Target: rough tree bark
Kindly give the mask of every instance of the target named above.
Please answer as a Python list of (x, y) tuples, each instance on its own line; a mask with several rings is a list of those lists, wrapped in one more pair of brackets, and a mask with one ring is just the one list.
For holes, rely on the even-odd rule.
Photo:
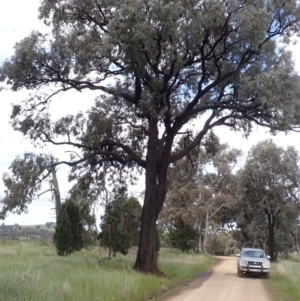
[(137, 256), (134, 268), (139, 271), (161, 275), (162, 274), (157, 267), (157, 260), (155, 244), (155, 238), (156, 222), (163, 206), (167, 190), (167, 172), (170, 160), (172, 142), (172, 138), (167, 139), (162, 152), (162, 147), (161, 142), (158, 138), (158, 123), (157, 119), (151, 118), (149, 121), (149, 132), (148, 149), (146, 159), (146, 171), (145, 176), (146, 186), (143, 209), (142, 211), (140, 237)]

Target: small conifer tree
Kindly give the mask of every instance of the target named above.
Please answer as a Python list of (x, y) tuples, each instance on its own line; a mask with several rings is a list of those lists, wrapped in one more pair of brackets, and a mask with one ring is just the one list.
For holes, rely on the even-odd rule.
[(127, 255), (130, 248), (138, 244), (138, 240), (140, 228), (141, 206), (138, 200), (134, 197), (127, 198), (126, 196), (122, 197), (117, 197), (108, 205), (106, 209), (106, 213), (101, 217), (101, 232), (98, 236), (98, 239), (101, 240), (101, 245), (108, 248), (109, 256), (115, 256), (117, 252), (119, 252), (124, 255)]
[(74, 201), (69, 200), (62, 204), (59, 214), (57, 226), (56, 227), (54, 237), (54, 241), (57, 251), (58, 255), (63, 256), (69, 255), (75, 251), (81, 250), (84, 245), (84, 229), (81, 216), (80, 208)]

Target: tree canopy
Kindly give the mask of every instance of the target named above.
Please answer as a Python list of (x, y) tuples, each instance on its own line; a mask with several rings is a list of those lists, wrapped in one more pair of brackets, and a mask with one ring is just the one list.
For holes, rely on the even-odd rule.
[[(87, 188), (98, 182), (106, 161), (109, 165), (105, 172), (117, 170), (121, 176), (127, 172), (131, 174), (133, 169), (145, 170), (145, 190), (139, 246), (135, 269), (145, 272), (158, 273), (155, 257), (155, 224), (165, 200), (168, 168), (173, 163), (187, 155), (200, 144), (207, 133), (216, 126), (226, 126), (249, 133), (253, 124), (270, 127), (273, 132), (299, 128), (299, 76), (295, 73), (290, 54), (283, 48), (276, 47), (280, 35), (285, 44), (292, 35), (300, 32), (300, 10), (298, 0), (251, 0), (247, 1), (229, 0), (220, 1), (178, 0), (138, 0), (111, 1), (99, 0), (42, 0), (38, 15), (52, 30), (52, 34), (48, 35), (35, 31), (15, 45), (15, 54), (0, 67), (0, 78), (16, 92), (24, 88), (34, 91), (21, 105), (14, 105), (11, 117), (13, 127), (28, 137), (37, 145), (67, 145), (75, 151), (69, 161), (57, 162), (71, 165), (71, 180), (84, 179)], [(58, 120), (52, 120), (49, 111), (51, 100), (59, 93), (70, 90), (80, 91), (91, 90), (100, 91), (94, 105), (86, 114), (68, 115)], [(181, 148), (174, 147), (182, 136), (188, 142)], [(119, 175), (115, 172), (113, 178)]]
[[(267, 140), (256, 144), (249, 153), (246, 163), (240, 174), (240, 205), (242, 209), (240, 219), (238, 219), (238, 226), (245, 227), (249, 235), (255, 235), (248, 241), (256, 242), (253, 238), (257, 237), (257, 233), (264, 242), (263, 236), (267, 235), (271, 260), (276, 260), (276, 233), (281, 227), (281, 231), (287, 230), (286, 237), (288, 237), (293, 227), (291, 223), (295, 222), (299, 214), (299, 181), (300, 177), (299, 160), (299, 155), (293, 147), (288, 147), (286, 150), (278, 146), (271, 140)], [(288, 243), (287, 238), (284, 243)]]

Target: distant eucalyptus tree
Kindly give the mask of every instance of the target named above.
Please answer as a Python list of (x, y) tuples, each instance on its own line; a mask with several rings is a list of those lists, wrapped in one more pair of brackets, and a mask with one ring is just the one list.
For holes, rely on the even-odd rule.
[[(289, 147), (285, 150), (281, 147), (277, 146), (272, 140), (267, 140), (257, 144), (250, 151), (245, 165), (240, 174), (240, 197), (241, 215), (248, 220), (245, 224), (248, 228), (248, 234), (262, 237), (266, 228), (268, 233), (268, 240), (270, 255), (273, 262), (276, 258), (276, 229), (280, 227), (280, 223), (283, 229), (287, 229), (287, 225), (291, 221), (283, 222), (287, 215), (291, 217), (292, 210), (297, 214), (293, 216), (294, 221), (299, 213), (300, 181), (299, 155), (293, 147)], [(238, 226), (244, 226), (238, 222)], [(252, 224), (252, 229), (248, 226)], [(258, 234), (252, 233), (256, 231)], [(286, 232), (286, 236), (290, 235)]]
[[(27, 152), (21, 157), (18, 156), (10, 165), (10, 173), (4, 173), (3, 177), (3, 181), (6, 188), (4, 198), (0, 200), (2, 205), (1, 207), (0, 218), (4, 219), (9, 211), (10, 212), (20, 214), (27, 211), (27, 206), (35, 199), (47, 192), (51, 192), (53, 198), (55, 203), (55, 207), (56, 219), (57, 219), (60, 211), (61, 203), (61, 197), (56, 173), (55, 162), (57, 162), (52, 156), (48, 155), (36, 154)], [(42, 184), (47, 180), (50, 188), (43, 191)]]
[[(159, 273), (156, 263), (155, 240), (156, 221), (163, 206), (167, 190), (167, 176), (169, 166), (187, 155), (200, 144), (207, 133), (214, 127), (226, 126), (249, 133), (253, 123), (271, 128), (273, 132), (299, 128), (300, 91), (299, 78), (294, 71), (291, 56), (284, 48), (278, 49), (276, 42), (280, 36), (285, 43), (295, 33), (300, 31), (300, 10), (298, 0), (252, 0), (248, 1), (228, 0), (190, 1), (172, 0), (123, 0), (42, 0), (38, 16), (52, 28), (52, 35), (45, 35), (36, 31), (18, 43), (15, 48), (15, 54), (0, 67), (0, 76), (15, 92), (24, 88), (35, 91), (22, 105), (14, 105), (11, 117), (13, 127), (37, 144), (67, 145), (76, 150), (76, 155), (72, 155), (69, 161), (59, 162), (72, 166), (71, 179), (76, 180), (85, 176), (87, 185), (96, 185), (105, 162), (109, 162), (111, 172), (123, 174), (137, 169), (145, 171), (145, 189), (139, 245), (135, 269), (149, 273)], [(80, 91), (91, 90), (99, 91), (99, 96), (87, 114), (68, 115), (57, 121), (51, 120), (48, 110), (51, 101), (58, 93), (70, 90)], [(190, 137), (189, 141), (183, 149), (176, 150), (177, 137)]]
[(209, 227), (216, 224), (216, 231), (220, 230), (220, 225), (228, 221), (226, 209), (235, 199), (234, 192), (235, 168), (237, 166), (241, 151), (237, 149), (231, 148), (226, 144), (221, 144), (218, 138), (212, 133), (205, 138), (204, 145), (193, 157), (185, 158), (177, 162), (174, 167), (170, 168), (169, 175), (169, 190), (166, 197), (166, 201), (160, 218), (162, 224), (182, 223), (198, 229), (199, 233), (203, 233), (203, 239), (199, 241), (199, 250), (207, 251), (209, 235)]

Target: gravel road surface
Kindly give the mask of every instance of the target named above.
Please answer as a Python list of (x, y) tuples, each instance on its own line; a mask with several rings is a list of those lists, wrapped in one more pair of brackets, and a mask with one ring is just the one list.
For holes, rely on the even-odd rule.
[(237, 274), (237, 259), (233, 257), (218, 257), (220, 261), (212, 270), (199, 277), (188, 285), (177, 294), (167, 299), (166, 301), (242, 301), (272, 301), (265, 287), (265, 282), (268, 280), (254, 276), (247, 276), (239, 278)]

